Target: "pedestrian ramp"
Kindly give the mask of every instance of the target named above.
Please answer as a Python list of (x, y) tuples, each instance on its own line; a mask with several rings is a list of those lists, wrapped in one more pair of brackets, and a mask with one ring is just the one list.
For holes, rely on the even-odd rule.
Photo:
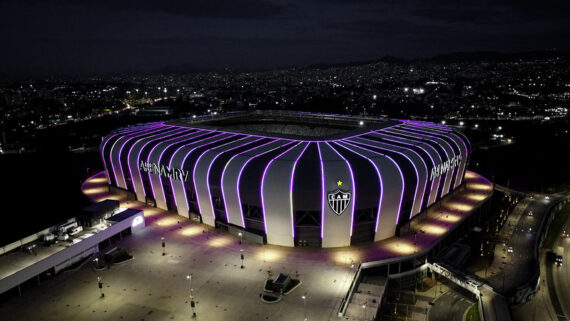
[(375, 317), (381, 303), (387, 283), (387, 279), (384, 279), (382, 284), (369, 283), (363, 282), (359, 283), (357, 287), (350, 297), (350, 301), (345, 312), (344, 317), (348, 319), (361, 320), (373, 320)]

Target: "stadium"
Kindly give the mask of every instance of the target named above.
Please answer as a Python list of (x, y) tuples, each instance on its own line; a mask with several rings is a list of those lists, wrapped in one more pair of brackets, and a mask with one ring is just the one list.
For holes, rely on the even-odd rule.
[(441, 199), (462, 184), (469, 159), (470, 145), (464, 134), (454, 128), (427, 122), (351, 116), (274, 111), (257, 111), (193, 117), (158, 123), (147, 123), (116, 130), (105, 137), (101, 144), (101, 154), (111, 189), (125, 193), (129, 197), (209, 225), (260, 237), (264, 243), (285, 246), (341, 247), (386, 239), (399, 234), (400, 228), (407, 225), (412, 218), (437, 204)]

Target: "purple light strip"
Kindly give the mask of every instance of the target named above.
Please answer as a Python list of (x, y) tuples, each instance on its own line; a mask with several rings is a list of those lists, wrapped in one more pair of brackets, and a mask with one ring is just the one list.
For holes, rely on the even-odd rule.
[(107, 144), (111, 139), (121, 134), (119, 133), (111, 135), (104, 143), (101, 149), (101, 156), (103, 160), (104, 165), (107, 175), (107, 176), (109, 179), (109, 184), (111, 184), (109, 171), (107, 165), (105, 158), (105, 153), (104, 151)]
[(349, 148), (344, 144), (349, 144), (352, 146), (360, 148), (360, 147), (353, 144), (349, 142), (343, 142), (339, 143), (334, 143), (366, 159), (371, 163), (375, 170), (379, 179), (380, 189), (378, 206), (376, 223), (375, 226), (375, 234), (378, 230), (379, 222), (381, 215), (381, 209), (383, 198), (384, 186), (382, 176), (377, 166), (370, 158), (363, 155), (350, 148)]
[(306, 144), (304, 148), (300, 154), (296, 159), (293, 165), (290, 181), (290, 208), (291, 220), (292, 236), (294, 239), (295, 235), (294, 217), (293, 198), (293, 193), (294, 175), (297, 164), (299, 160), (302, 156), (310, 144), (311, 143), (306, 143)]
[[(441, 138), (445, 136), (446, 137), (452, 140), (459, 150), (461, 156), (461, 147), (456, 140), (451, 137), (452, 136), (456, 138), (461, 141), (461, 142), (465, 148), (465, 160), (464, 164), (466, 164), (466, 160), (468, 156), (468, 151), (464, 141), (460, 136), (456, 134), (454, 130), (447, 131), (443, 131), (433, 128), (420, 127), (416, 125), (412, 124), (407, 124), (406, 127), (408, 128), (412, 128), (418, 131), (430, 133), (437, 136)], [(458, 166), (455, 177), (455, 181), (454, 188), (460, 184), (462, 180), (462, 172)]]
[[(223, 185), (225, 175), (227, 168), (233, 159), (240, 155), (268, 144), (275, 141), (276, 140), (274, 140), (267, 143), (247, 149), (232, 156), (226, 163), (222, 172), (221, 179), (221, 187), (225, 210), (227, 222), (230, 222), (227, 205), (226, 196), (224, 188), (224, 183)], [(263, 139), (264, 138), (260, 138), (256, 141)], [(242, 224), (243, 222), (243, 216), (242, 218)], [(239, 200), (239, 196), (238, 194), (238, 198)]]
[[(413, 145), (425, 151), (428, 156), (431, 160), (432, 160), (434, 168), (436, 165), (436, 161), (432, 158), (431, 154), (423, 147), (428, 147), (437, 155), (441, 158), (438, 151), (432, 146), (424, 142), (428, 139), (422, 139), (421, 137), (405, 135), (403, 135), (409, 138), (404, 138), (388, 134), (386, 131), (379, 131), (378, 134), (385, 136), (412, 141), (416, 141), (422, 144)], [(440, 185), (442, 178), (441, 176), (437, 178), (437, 180), (436, 191), (439, 190)], [(437, 199), (437, 192), (436, 192), (436, 196), (434, 200), (434, 203)], [(394, 140), (390, 140), (393, 141), (398, 142), (400, 141)], [(433, 180), (432, 182), (432, 189), (433, 187)], [(442, 192), (443, 194), (443, 190), (442, 188)]]
[[(174, 157), (180, 149), (181, 149), (188, 146), (189, 145), (183, 145), (179, 147), (172, 153), (168, 163), (168, 167), (171, 168)], [(169, 178), (169, 184), (170, 184), (173, 195), (174, 202), (176, 207), (178, 207), (177, 200), (176, 201), (175, 191), (172, 182), (172, 178)], [(206, 131), (201, 129), (197, 129), (202, 132), (201, 133), (192, 137), (188, 140), (196, 138), (201, 137), (210, 133), (210, 131)], [(208, 138), (203, 138), (190, 143), (192, 144), (200, 142)], [(164, 184), (163, 179), (164, 178), (160, 177), (160, 183), (162, 187)], [(165, 192), (164, 195), (164, 202), (167, 203), (166, 196)], [(181, 180), (183, 184), (185, 182)]]
[[(334, 142), (365, 135), (369, 134), (374, 132), (376, 130), (370, 130), (370, 131), (359, 133), (351, 136), (345, 137), (339, 139), (321, 140), (294, 139), (276, 136), (269, 136), (251, 135), (254, 136), (266, 138), (291, 142), (303, 142), (310, 143), (312, 142), (319, 143)], [(215, 130), (222, 133), (237, 135), (235, 134), (242, 134), (244, 133), (227, 131)], [(192, 127), (176, 125), (170, 125), (168, 126), (183, 128), (200, 128), (198, 127)]]
[[(428, 156), (432, 162), (433, 166), (435, 166), (435, 162), (428, 151), (422, 147), (418, 142), (416, 145), (416, 141), (405, 138), (398, 137), (389, 135), (384, 133), (385, 132), (378, 131), (376, 134), (384, 140), (402, 144), (416, 147), (424, 151)], [(430, 190), (426, 192), (428, 192), (428, 202), (435, 184), (437, 181), (436, 192), (439, 187), (440, 178), (439, 177), (435, 180), (432, 180)], [(412, 151), (418, 155), (426, 167), (426, 187), (429, 180), (429, 176), (430, 174), (427, 165), (421, 156), (416, 152), (411, 149), (407, 149)], [(366, 140), (371, 142), (375, 142), (377, 141), (362, 137), (361, 139)], [(406, 141), (401, 141), (393, 139), (387, 138), (384, 136), (392, 137)], [(423, 204), (423, 195), (422, 197), (422, 206)], [(430, 146), (427, 143), (426, 146)], [(424, 188), (424, 194), (426, 191)], [(428, 204), (426, 207), (430, 205)], [(436, 197), (437, 199), (437, 194)]]
[(325, 208), (324, 204), (325, 196), (325, 189), (324, 172), (323, 161), (321, 152), (320, 145), (321, 144), (317, 143), (318, 152), (319, 156), (321, 173), (321, 239), (325, 238), (324, 237), (324, 226)]
[[(161, 136), (151, 139), (144, 143), (138, 152), (136, 160), (136, 165), (139, 166), (140, 158), (142, 152), (147, 145), (151, 143), (177, 134), (178, 133), (167, 132), (165, 136)], [(138, 176), (141, 183), (142, 191), (146, 196), (146, 194), (144, 190), (144, 186), (142, 180), (142, 174), (140, 170), (136, 172), (138, 172)], [(136, 194), (136, 185), (133, 179), (133, 186)], [(131, 170), (131, 178), (133, 178), (132, 171), (132, 170), (129, 165), (129, 169)], [(160, 134), (157, 135), (165, 134), (164, 132)]]
[[(262, 138), (259, 138), (252, 141), (246, 142), (244, 144), (240, 144), (238, 145), (222, 151), (214, 156), (215, 157), (211, 160), (207, 170), (206, 177), (206, 183), (208, 194), (208, 199), (209, 199), (213, 217), (215, 222), (215, 211), (212, 199), (210, 186), (209, 181), (210, 171), (213, 164), (218, 157), (222, 154), (238, 148), (255, 142), (260, 140)], [(232, 142), (233, 143), (241, 141), (245, 139), (253, 137), (250, 135), (247, 136)], [(222, 194), (223, 196), (223, 191)]]
[(327, 142), (324, 144), (327, 144), (339, 157), (343, 159), (348, 167), (351, 176), (351, 180), (353, 196), (351, 202), (352, 202), (351, 207), (351, 218), (350, 231), (350, 235), (351, 237), (353, 233), (354, 217), (354, 212), (356, 200), (356, 193), (357, 195), (356, 187), (354, 179), (354, 174), (351, 166), (347, 159), (343, 157), (340, 153)]
[[(128, 187), (126, 183), (125, 175), (123, 169), (121, 159), (121, 154), (123, 149), (125, 145), (133, 139), (149, 133), (150, 132), (160, 129), (160, 127), (154, 127), (149, 129), (148, 129), (137, 132), (135, 136), (130, 137), (126, 139), (119, 149), (117, 158), (118, 158), (119, 165), (120, 171), (123, 176), (123, 181), (126, 189)], [(115, 176), (115, 180), (117, 184), (118, 187), (119, 185), (117, 178), (117, 176), (116, 171), (111, 161), (111, 165)]]
[[(112, 153), (118, 141), (122, 138), (129, 135), (135, 134), (141, 131), (140, 129), (132, 129), (134, 130), (119, 132), (118, 135), (121, 135), (113, 144), (110, 149), (109, 153), (109, 157), (111, 161), (110, 164), (111, 169), (114, 175), (115, 181), (117, 183), (117, 179), (115, 170), (113, 164), (113, 160)], [(109, 179), (109, 184), (111, 184), (111, 182)], [(108, 142), (110, 140), (107, 140), (107, 144)], [(106, 168), (106, 164), (105, 162), (105, 166)]]
[[(150, 158), (156, 147), (170, 141), (176, 140), (163, 148), (158, 158), (157, 163), (160, 168), (160, 163), (163, 155), (166, 150), (171, 146), (179, 143), (185, 139), (179, 139), (190, 136), (194, 137), (197, 131), (193, 130), (189, 130), (186, 134), (169, 139), (161, 142), (153, 147), (149, 154), (147, 158), (147, 162), (150, 162)], [(154, 200), (156, 197), (152, 180), (150, 171), (147, 173), (152, 193)], [(158, 175), (159, 185), (163, 192), (163, 196), (165, 195), (161, 179), (161, 175)]]
[[(243, 164), (239, 172), (237, 182), (237, 189), (238, 201), (240, 213), (242, 220), (242, 224), (245, 228), (245, 223), (244, 219), (242, 206), (239, 185), (240, 187), (241, 176), (244, 169), (250, 161), (256, 158), (265, 154), (273, 151), (287, 144), (288, 143), (281, 145), (280, 145), (276, 147), (269, 150), (265, 151), (250, 158)], [(276, 141), (272, 141), (268, 143), (258, 146), (258, 148), (277, 141), (276, 139)]]
[[(424, 194), (425, 194), (427, 190), (427, 186), (429, 178), (429, 174), (428, 168), (425, 162), (421, 156), (415, 151), (412, 149), (407, 148), (406, 150), (409, 151), (417, 156), (421, 161), (424, 165), (426, 172), (426, 178), (424, 186)], [(403, 148), (403, 147), (383, 142), (378, 142), (396, 148)], [(413, 165), (416, 171), (416, 174), (418, 178), (418, 180), (417, 184), (419, 184), (419, 175), (416, 167), (414, 163), (409, 159), (408, 158)], [(424, 195), (421, 196), (420, 205), (420, 213), (423, 207), (423, 203)], [(416, 189), (416, 195), (417, 193), (417, 187)], [(404, 156), (407, 158), (405, 155)]]
[[(238, 139), (230, 141), (225, 143), (221, 145), (212, 147), (205, 150), (199, 155), (195, 163), (194, 162), (193, 172), (194, 192), (195, 192), (198, 208), (198, 210), (201, 216), (203, 214), (201, 208), (199, 198), (199, 194), (196, 182), (197, 182), (196, 175), (197, 166), (203, 156), (214, 148), (219, 148), (235, 142), (240, 141), (248, 137), (250, 137), (249, 136)], [(208, 169), (206, 174), (208, 175), (212, 162), (209, 163)], [(207, 181), (206, 185), (209, 192), (209, 185)], [(232, 136), (230, 137), (236, 137), (234, 136), (236, 135)]]
[[(415, 189), (412, 206), (412, 208), (410, 212), (409, 218), (412, 218), (414, 210), (414, 208), (416, 204), (416, 198), (418, 195), (419, 178), (419, 174), (417, 169), (413, 161), (406, 155), (398, 151), (371, 144), (359, 143), (367, 146), (382, 149), (396, 153), (406, 158), (412, 165), (415, 171), (417, 179)], [(423, 195), (421, 195), (421, 201), (423, 201)], [(421, 209), (421, 202), (420, 204), (420, 211)], [(426, 186), (427, 184), (427, 179), (426, 181)]]
[[(219, 133), (219, 134), (209, 137), (209, 138), (218, 137), (220, 138), (202, 145), (196, 146), (189, 151), (187, 153), (183, 159), (181, 165), (181, 169), (184, 169), (187, 158), (192, 152), (198, 148), (206, 146), (215, 143), (224, 139), (226, 139), (236, 136), (234, 135), (227, 135), (223, 133)], [(182, 184), (186, 203), (186, 208), (190, 209), (187, 194), (186, 183)], [(193, 169), (193, 173), (192, 180), (194, 186), (195, 184), (194, 173)], [(199, 159), (197, 159), (194, 165), (194, 169), (197, 163)], [(196, 198), (198, 206), (199, 208), (199, 203), (197, 199)]]
[(397, 162), (389, 156), (368, 148), (357, 146), (364, 150), (370, 151), (371, 152), (382, 156), (385, 157), (394, 163), (400, 174), (402, 185), (400, 200), (398, 207), (398, 212), (396, 220), (396, 226), (399, 222), (400, 215), (401, 209), (401, 207), (403, 199), (405, 186), (404, 176), (402, 171)]
[[(442, 140), (453, 152), (453, 150), (449, 144), (444, 140), (443, 139), (424, 134), (412, 131), (406, 131), (402, 129), (397, 129), (393, 128), (391, 130), (406, 136), (418, 136), (429, 137), (424, 139), (432, 142), (437, 145), (440, 145), (442, 150), (443, 150), (448, 160), (450, 157), (448, 153), (444, 147), (437, 141), (433, 138), (436, 138)], [(445, 186), (445, 182), (449, 174), (445, 174), (444, 186), (441, 191), (440, 198), (443, 198), (449, 191), (449, 189), (446, 190)], [(451, 174), (450, 178), (453, 176), (452, 171)], [(450, 182), (450, 187), (451, 185), (451, 180)], [(442, 159), (442, 163), (444, 162)]]
[[(132, 151), (137, 144), (145, 139), (150, 139), (148, 138), (154, 137), (163, 133), (168, 132), (168, 129), (170, 129), (170, 127), (166, 127), (167, 130), (157, 134), (153, 134), (152, 136), (140, 138), (131, 146), (127, 154), (127, 165), (129, 172), (134, 191), (136, 194), (136, 188), (133, 175), (132, 172), (132, 168), (130, 164), (130, 156), (132, 152)], [(125, 184), (127, 189), (128, 189), (128, 185), (125, 177)], [(138, 166), (138, 157), (136, 161), (137, 162), (136, 166)]]
[[(435, 134), (436, 133), (442, 136), (444, 135), (456, 137), (462, 144), (464, 148), (464, 153), (465, 157), (464, 164), (464, 169), (462, 172), (458, 167), (455, 180), (455, 184), (454, 188), (461, 184), (463, 180), (466, 167), (467, 161), (469, 154), (469, 150), (466, 144), (459, 131), (455, 130), (444, 131), (444, 130), (436, 128), (429, 128), (431, 129), (422, 128), (422, 130), (431, 132)], [(459, 149), (461, 152), (461, 146), (454, 140), (453, 140)], [(416, 125), (412, 125), (408, 125), (412, 127), (417, 127)]]
[(261, 186), (260, 190), (262, 206), (262, 218), (264, 225), (264, 231), (266, 235), (267, 233), (267, 226), (265, 212), (264, 192), (263, 194), (265, 178), (267, 172), (273, 161), (279, 158), (283, 155), (299, 145), (302, 142), (298, 142), (296, 143), (290, 143), (294, 145), (278, 155), (270, 160), (266, 166), (263, 172), (261, 180)]

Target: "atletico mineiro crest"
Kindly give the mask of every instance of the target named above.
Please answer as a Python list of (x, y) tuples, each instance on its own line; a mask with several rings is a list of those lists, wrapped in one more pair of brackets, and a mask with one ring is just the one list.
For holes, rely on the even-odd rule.
[(348, 206), (350, 204), (351, 198), (351, 193), (349, 192), (344, 192), (339, 189), (338, 189), (334, 192), (332, 192), (328, 194), (328, 202), (330, 207), (333, 211), (336, 214), (340, 216)]

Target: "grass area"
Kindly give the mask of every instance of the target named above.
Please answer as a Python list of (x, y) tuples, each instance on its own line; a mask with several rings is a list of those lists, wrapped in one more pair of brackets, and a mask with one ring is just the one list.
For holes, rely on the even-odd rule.
[(479, 313), (478, 310), (478, 305), (479, 304), (475, 303), (468, 309), (466, 316), (466, 321), (479, 321), (480, 319)]
[(557, 238), (562, 232), (565, 223), (570, 215), (570, 203), (567, 203), (556, 216), (550, 225), (548, 233), (545, 239), (543, 244), (543, 248), (552, 249), (554, 245), (554, 243)]

